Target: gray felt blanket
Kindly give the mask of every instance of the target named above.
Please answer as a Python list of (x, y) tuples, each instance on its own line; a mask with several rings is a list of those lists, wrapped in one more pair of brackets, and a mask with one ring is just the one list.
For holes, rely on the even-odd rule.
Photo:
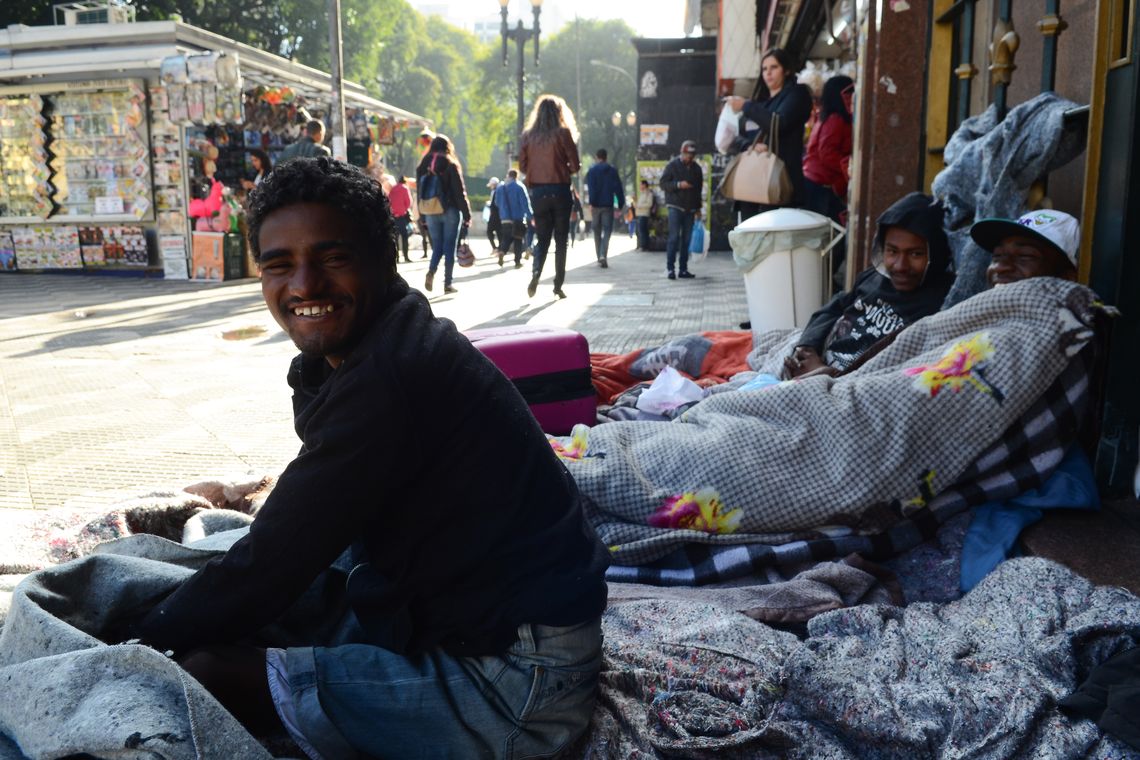
[(590, 519), (618, 565), (642, 565), (686, 544), (776, 544), (818, 536), (880, 533), (922, 507), (948, 487), (1035, 402), (1091, 337), (1097, 298), (1086, 287), (1042, 277), (989, 291), (910, 326), (887, 348), (854, 373), (840, 378), (818, 377), (756, 390), (721, 393), (705, 400), (672, 422), (618, 422), (576, 431), (572, 437), (553, 441), (582, 491), (591, 499)]
[(964, 598), (947, 604), (867, 605), (824, 613), (810, 621), (805, 641), (708, 602), (656, 599), (611, 603), (604, 619), (605, 644), (600, 699), (591, 728), (579, 754), (591, 758), (661, 757), (890, 759), (941, 758), (1049, 758), (1128, 758), (1138, 754), (1100, 731), (1091, 721), (1069, 719), (1057, 709), (1058, 701), (1073, 691), (1096, 664), (1140, 642), (1140, 600), (1121, 588), (1095, 587), (1059, 565), (1038, 558), (1007, 561)]
[[(1128, 757), (1128, 751), (1087, 721), (1066, 719), (1055, 707), (1101, 661), (1140, 642), (1140, 601), (1121, 588), (1098, 588), (1049, 561), (1032, 559), (1007, 562), (963, 599), (945, 605), (917, 604), (904, 608), (879, 603), (826, 612), (811, 619), (805, 641), (743, 615), (757, 603), (742, 588), (699, 596), (696, 591), (627, 587), (612, 601), (603, 618), (605, 644), (599, 701), (590, 729), (570, 756), (598, 758), (712, 757), (901, 758)], [(136, 645), (106, 645), (98, 639), (120, 610), (165, 592), (233, 540), (231, 531), (190, 548), (153, 536), (132, 536), (103, 545), (92, 555), (32, 574), (15, 591), (11, 613), (0, 635), (0, 760), (61, 757), (253, 759), (272, 755), (164, 654)]]

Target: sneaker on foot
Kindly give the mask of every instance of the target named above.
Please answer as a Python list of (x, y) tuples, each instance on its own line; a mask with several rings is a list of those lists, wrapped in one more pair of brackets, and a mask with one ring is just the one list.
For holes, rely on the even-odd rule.
[(667, 274), (667, 279), (671, 280), (675, 280), (676, 276), (674, 272), (672, 271), (668, 271)]
[(695, 278), (695, 275), (687, 271), (681, 271), (677, 277), (684, 279), (688, 279)]
[(555, 289), (554, 294), (557, 298), (561, 299), (565, 299), (567, 296), (563, 290), (559, 289)]
[(608, 268), (608, 264), (606, 259), (601, 259), (600, 264), (601, 268)]
[(514, 269), (519, 269), (523, 267), (523, 265), (521, 261), (516, 261), (514, 265)]
[(432, 291), (434, 278), (434, 271), (428, 271), (425, 277), (425, 288), (428, 292)]
[(450, 294), (458, 292), (456, 288), (450, 285), (446, 285), (444, 289), (444, 293)]
[(532, 277), (527, 288), (528, 297), (532, 297), (536, 294), (537, 286), (539, 281), (539, 277), (536, 275)]

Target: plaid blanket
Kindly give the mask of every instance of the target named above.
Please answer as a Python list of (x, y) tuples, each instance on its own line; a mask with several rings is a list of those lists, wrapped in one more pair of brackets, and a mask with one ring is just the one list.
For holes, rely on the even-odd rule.
[(1088, 288), (1059, 280), (1035, 279), (987, 292), (911, 326), (892, 345), (849, 376), (787, 383), (761, 390), (724, 393), (704, 401), (671, 423), (618, 423), (603, 425), (553, 442), (590, 503), (589, 517), (619, 566), (643, 566), (670, 557), (648, 576), (630, 572), (629, 581), (683, 583), (738, 574), (735, 569), (778, 561), (803, 562), (862, 550), (880, 556), (916, 542), (967, 505), (1032, 486), (1054, 468), (1073, 433), (1088, 381), (1083, 363), (1072, 361), (1090, 341), (1099, 302)]
[(723, 582), (755, 574), (765, 568), (831, 560), (855, 553), (878, 560), (900, 554), (933, 537), (937, 530), (956, 514), (987, 501), (1006, 499), (1042, 484), (1051, 475), (1074, 440), (1090, 406), (1089, 351), (1083, 351), (1027, 413), (968, 468), (958, 483), (937, 496), (929, 505), (879, 534), (820, 537), (778, 544), (747, 544), (727, 547), (691, 543), (645, 566), (613, 565), (607, 570), (607, 581), (673, 586), (688, 586)]

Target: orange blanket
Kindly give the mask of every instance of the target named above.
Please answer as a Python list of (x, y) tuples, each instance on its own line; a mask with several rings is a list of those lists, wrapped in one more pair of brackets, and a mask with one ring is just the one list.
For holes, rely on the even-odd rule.
[(590, 353), (591, 379), (596, 390), (599, 403), (611, 403), (614, 398), (638, 383), (653, 379), (664, 366), (670, 366), (704, 386), (715, 385), (726, 381), (737, 373), (748, 370), (747, 357), (752, 348), (752, 335), (750, 331), (711, 331), (682, 337), (657, 347), (641, 349), (625, 354)]

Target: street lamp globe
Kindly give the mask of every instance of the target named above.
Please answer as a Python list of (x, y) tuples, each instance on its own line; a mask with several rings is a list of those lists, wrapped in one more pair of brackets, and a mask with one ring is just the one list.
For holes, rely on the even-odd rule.
[[(541, 7), (543, 0), (531, 0), (531, 3), (533, 7), (537, 8)], [(501, 3), (504, 0), (500, 0)]]
[(622, 118), (622, 114), (615, 111), (611, 117), (611, 122), (615, 128), (620, 125)]
[(637, 123), (637, 119), (636, 114), (631, 110), (626, 116), (626, 122), (628, 126), (633, 127)]
[(505, 9), (509, 6), (510, 0), (499, 0), (501, 8)]

